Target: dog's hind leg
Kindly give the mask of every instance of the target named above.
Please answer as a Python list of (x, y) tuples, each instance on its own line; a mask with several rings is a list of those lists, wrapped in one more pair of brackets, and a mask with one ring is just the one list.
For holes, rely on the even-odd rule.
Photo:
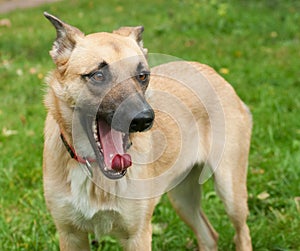
[(235, 239), (236, 249), (238, 251), (251, 251), (252, 247), (249, 229), (246, 222), (248, 214), (247, 195), (246, 179), (247, 173), (247, 160), (244, 158), (247, 158), (248, 154), (239, 155), (240, 151), (234, 151), (235, 154), (225, 154), (224, 159), (219, 167), (214, 172), (215, 187), (218, 194), (225, 205), (225, 209), (236, 231)]
[(202, 168), (198, 166), (195, 166), (184, 180), (178, 185), (170, 191), (168, 193), (169, 198), (174, 208), (180, 217), (184, 220), (186, 224), (190, 226), (194, 232), (196, 236), (198, 241), (199, 249), (203, 251), (210, 251), (217, 250), (217, 243), (218, 235), (209, 222), (205, 215), (202, 211), (200, 207), (201, 197), (201, 186), (198, 182), (200, 173)]

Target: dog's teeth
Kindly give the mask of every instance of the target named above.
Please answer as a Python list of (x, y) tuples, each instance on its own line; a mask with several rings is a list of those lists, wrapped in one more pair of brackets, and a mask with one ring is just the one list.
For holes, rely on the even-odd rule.
[(110, 158), (114, 157), (113, 156), (113, 154), (110, 154)]

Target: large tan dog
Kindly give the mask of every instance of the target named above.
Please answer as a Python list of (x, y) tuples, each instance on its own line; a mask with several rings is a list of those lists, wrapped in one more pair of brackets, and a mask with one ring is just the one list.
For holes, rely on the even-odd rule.
[(77, 251), (90, 250), (89, 245), (88, 233), (95, 233), (98, 237), (109, 234), (119, 239), (125, 250), (151, 250), (151, 219), (155, 205), (163, 193), (167, 192), (171, 202), (178, 214), (193, 230), (197, 238), (200, 250), (217, 250), (217, 240), (218, 236), (200, 208), (201, 192), (201, 184), (212, 174), (214, 179), (216, 190), (225, 205), (226, 211), (236, 230), (235, 242), (237, 250), (252, 250), (249, 231), (246, 221), (248, 213), (246, 180), (248, 155), (251, 131), (251, 118), (250, 113), (229, 84), (212, 69), (202, 64), (177, 61), (163, 64), (152, 69), (150, 82), (150, 71), (146, 57), (148, 51), (143, 48), (141, 36), (143, 27), (124, 27), (112, 33), (96, 33), (85, 36), (80, 30), (65, 23), (50, 14), (44, 13), (57, 30), (57, 36), (50, 54), (57, 67), (48, 77), (48, 88), (45, 100), (48, 113), (45, 125), (45, 137), (43, 166), (45, 198), (58, 230), (61, 250)]

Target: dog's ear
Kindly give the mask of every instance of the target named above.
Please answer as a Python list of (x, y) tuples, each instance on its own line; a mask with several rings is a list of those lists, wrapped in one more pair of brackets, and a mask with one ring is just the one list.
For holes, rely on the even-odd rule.
[(57, 35), (56, 40), (55, 39), (51, 52), (50, 50), (50, 54), (59, 71), (62, 71), (71, 54), (71, 53), (75, 46), (78, 40), (84, 37), (84, 33), (75, 27), (72, 27), (72, 26), (65, 23), (56, 17), (46, 12), (44, 12), (44, 16), (52, 23), (56, 30)]
[(142, 34), (144, 30), (144, 27), (142, 26), (137, 26), (135, 27), (121, 27), (117, 30), (114, 30), (113, 33), (124, 36), (126, 36), (130, 37), (136, 41), (142, 50), (145, 55), (147, 55), (148, 50), (145, 48), (143, 46)]

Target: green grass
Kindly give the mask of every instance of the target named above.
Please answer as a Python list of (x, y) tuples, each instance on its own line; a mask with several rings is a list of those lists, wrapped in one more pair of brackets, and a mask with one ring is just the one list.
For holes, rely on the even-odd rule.
[[(128, 0), (125, 5), (121, 0), (99, 1), (86, 1), (73, 0), (60, 2), (35, 8), (0, 15), (0, 19), (9, 17), (12, 27), (0, 27), (0, 201), (0, 250), (58, 250), (58, 240), (53, 223), (45, 207), (42, 188), (42, 168), (43, 122), (46, 114), (42, 104), (43, 94), (43, 78), (54, 66), (48, 54), (56, 33), (42, 14), (44, 10), (59, 16), (68, 22), (88, 33), (98, 31), (110, 31), (120, 26), (141, 24), (145, 26), (144, 43), (150, 52), (163, 53), (190, 60), (196, 60), (210, 65), (222, 73), (252, 110), (254, 122), (253, 137), (251, 149), (248, 180), (250, 216), (249, 223), (252, 235), (254, 250), (299, 250), (300, 244), (300, 199), (300, 153), (300, 52), (299, 48), (300, 36), (300, 2), (289, 0), (219, 1), (215, 0), (163, 1), (158, 0), (142, 1)], [(153, 219), (154, 227), (153, 250), (196, 250), (196, 243), (193, 234), (179, 219), (171, 208), (168, 200), (164, 197), (155, 212)], [(232, 236), (234, 232), (225, 214), (223, 206), (212, 190), (212, 181), (206, 183), (203, 206), (209, 218), (220, 235), (219, 250), (233, 250)], [(100, 244), (99, 250), (119, 250), (114, 240), (106, 237)], [(261, 193), (267, 193), (269, 197), (261, 198)]]

